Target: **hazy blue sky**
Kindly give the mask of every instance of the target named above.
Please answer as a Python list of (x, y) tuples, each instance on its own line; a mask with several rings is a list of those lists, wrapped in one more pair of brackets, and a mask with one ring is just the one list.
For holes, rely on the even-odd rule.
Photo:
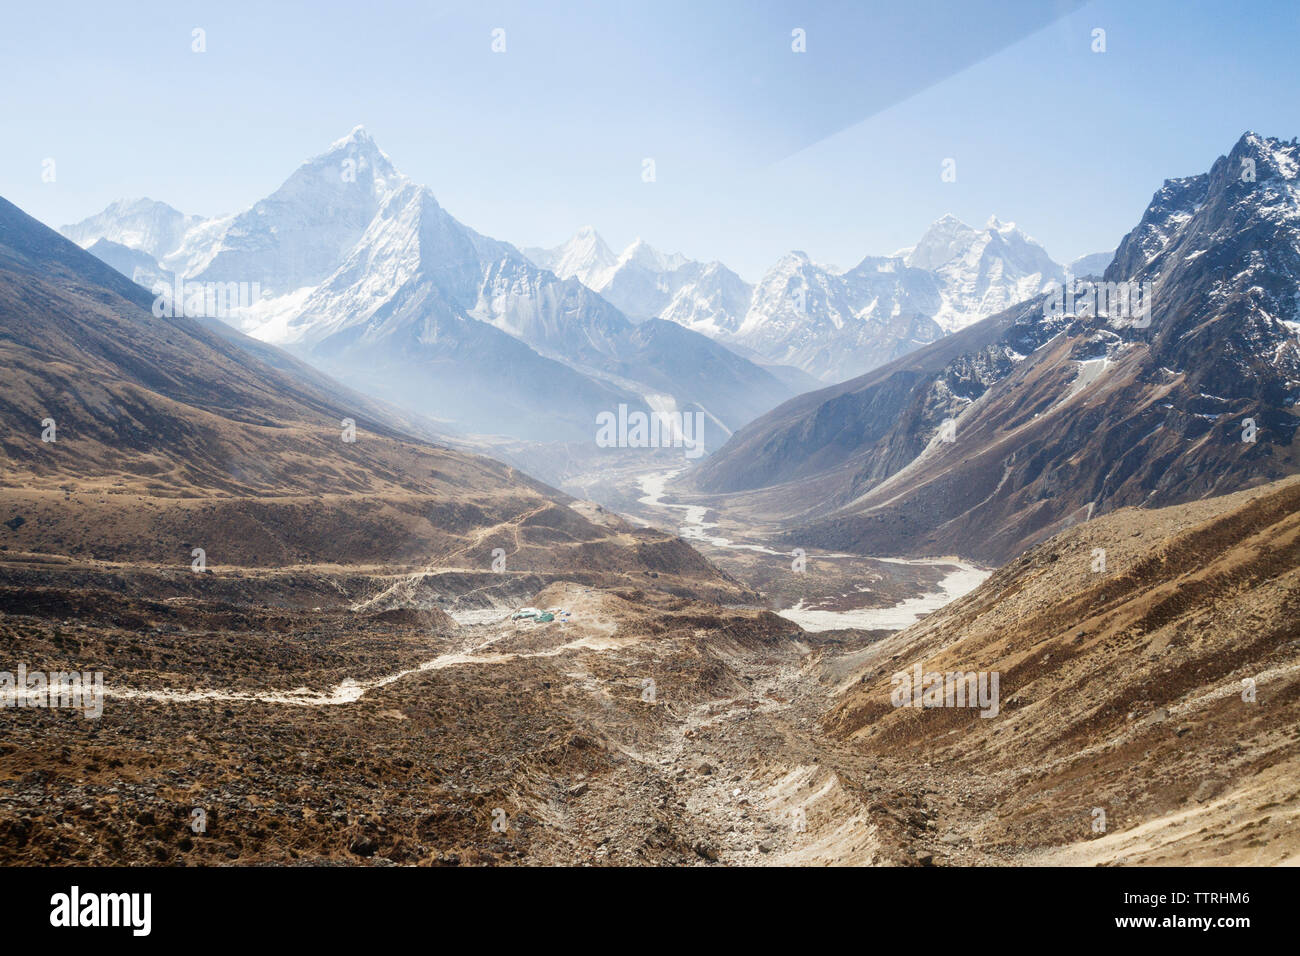
[[(78, 220), (117, 198), (147, 195), (204, 216), (234, 211), (269, 193), (303, 161), (361, 122), (406, 174), (430, 186), (446, 209), (480, 232), (521, 245), (558, 244), (582, 224), (594, 224), (617, 249), (639, 235), (665, 251), (724, 261), (752, 280), (790, 248), (842, 267), (911, 244), (931, 221), (948, 211), (978, 226), (992, 213), (1020, 224), (1060, 261), (1114, 246), (1164, 178), (1202, 172), (1247, 129), (1288, 138), (1300, 135), (1297, 52), (1300, 47), (1300, 2), (1042, 2), (886, 3), (631, 2), (495, 3), (224, 3), (57, 3), (7, 5), (0, 49), (0, 194), (52, 226)], [(791, 29), (806, 29), (807, 53), (791, 52)], [(1091, 52), (1093, 28), (1106, 30), (1106, 53)], [(206, 30), (206, 53), (190, 51), (195, 27)], [(957, 182), (941, 181), (941, 162), (955, 159)], [(655, 159), (657, 182), (642, 182), (642, 160)], [(506, 53), (493, 53), (491, 31), (505, 29)], [(56, 160), (56, 182), (40, 180), (45, 158)]]

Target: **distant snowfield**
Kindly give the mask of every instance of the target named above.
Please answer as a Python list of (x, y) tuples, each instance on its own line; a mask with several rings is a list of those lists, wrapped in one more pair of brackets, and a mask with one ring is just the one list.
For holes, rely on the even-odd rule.
[(316, 288), (309, 286), (278, 296), (265, 298), (250, 308), (242, 310), (236, 316), (239, 329), (251, 337), (270, 344), (282, 347), (295, 344), (303, 335), (304, 327), (293, 327), (293, 320), (301, 314), (304, 305)]
[(1075, 379), (1070, 388), (1062, 399), (1056, 403), (1058, 406), (1066, 404), (1075, 396), (1098, 380), (1109, 368), (1113, 363), (1109, 357), (1101, 357), (1076, 362), (1078, 369)]
[[(955, 558), (922, 559), (878, 558), (882, 561), (912, 566), (950, 566), (955, 568), (940, 581), (938, 591), (907, 599), (888, 608), (865, 608), (839, 611), (805, 607), (803, 601), (777, 612), (810, 633), (845, 628), (900, 630), (913, 624), (922, 617), (969, 593), (990, 576), (991, 572)], [(718, 524), (704, 521), (707, 508), (703, 506), (674, 504), (663, 500), (667, 483), (685, 469), (648, 473), (640, 477), (638, 484), (644, 495), (637, 501), (650, 507), (683, 511), (683, 519), (677, 533), (686, 540), (701, 541), (723, 548), (749, 550), (787, 558), (789, 554), (758, 545), (739, 543), (707, 533)]]

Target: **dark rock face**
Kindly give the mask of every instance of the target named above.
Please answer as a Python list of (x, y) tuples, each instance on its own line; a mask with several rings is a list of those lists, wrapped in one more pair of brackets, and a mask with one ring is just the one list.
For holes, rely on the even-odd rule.
[(1138, 226), (1123, 239), (1110, 266), (1106, 270), (1105, 279), (1131, 276), (1162, 254), (1171, 237), (1182, 222), (1186, 222), (1204, 202), (1209, 181), (1209, 175), (1202, 174), (1197, 176), (1167, 180), (1154, 195)]
[[(853, 381), (790, 401), (741, 431), (694, 475), (698, 490), (715, 493), (749, 492), (770, 513), (799, 516), (791, 541), (884, 554), (954, 552), (999, 562), (1059, 529), (1120, 506), (1172, 504), (1251, 486), (1300, 471), (1295, 442), (1300, 381), (1300, 203), (1297, 191), (1300, 147), (1248, 133), (1206, 174), (1165, 182), (1137, 226), (1121, 243), (1103, 281), (1129, 284), (1152, 305), (1147, 317), (1106, 315), (1104, 309), (1053, 308), (1049, 297), (1035, 298)], [(944, 441), (939, 430), (946, 419), (954, 419), (953, 441)]]

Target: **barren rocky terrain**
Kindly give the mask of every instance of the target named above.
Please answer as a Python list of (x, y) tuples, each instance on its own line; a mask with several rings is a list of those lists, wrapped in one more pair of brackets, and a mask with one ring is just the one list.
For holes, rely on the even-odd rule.
[[(429, 442), (384, 408), (292, 363), (184, 318), (155, 321), (139, 288), (0, 200), (0, 672), (103, 672), (103, 714), (33, 707), (0, 676), (0, 863), (538, 865), (1287, 863), (1297, 860), (1300, 751), (1300, 477), (1157, 510), (1125, 508), (1078, 522), (991, 572), (940, 551), (920, 562), (816, 548), (747, 513), (668, 495), (661, 458), (591, 478), (607, 506), (562, 493), (501, 462)], [(996, 715), (965, 707), (897, 707), (895, 678), (915, 668), (999, 675)]]
[[(1063, 533), (1005, 566), (976, 591), (917, 625), (871, 646), (845, 678), (824, 726), (830, 735), (894, 762), (894, 778), (935, 791), (939, 829), (952, 828), (954, 844), (978, 855), (1009, 862), (1278, 864), (1296, 862), (1300, 836), (1300, 479), (1288, 479), (1262, 489), (1160, 510), (1126, 509)], [(985, 720), (974, 709), (893, 707), (892, 676), (918, 663), (927, 670), (1000, 672), (1002, 705), (997, 717)], [(1104, 812), (1105, 830), (1094, 833), (1097, 807)]]
[[(1124, 510), (1056, 537), (995, 574), (978, 590), (900, 633), (806, 633), (779, 615), (664, 593), (657, 583), (543, 582), (522, 571), (484, 591), (441, 592), (451, 571), (401, 576), (324, 569), (180, 576), (169, 593), (154, 572), (130, 594), (131, 572), (50, 562), (50, 585), (31, 587), (32, 556), (6, 559), (0, 654), (46, 664), (102, 662), (109, 696), (98, 721), (68, 711), (8, 710), (0, 771), (0, 842), (8, 862), (706, 865), (805, 864), (1286, 863), (1298, 853), (1297, 582), (1300, 482), (1293, 480), (1223, 499), (1154, 511)], [(913, 666), (1001, 671), (1001, 711), (989, 720), (971, 710), (892, 707), (890, 676)], [(510, 618), (521, 604), (570, 612), (546, 623)], [(1242, 678), (1256, 681), (1257, 700), (1242, 701)], [(1106, 549), (1106, 572), (1091, 570), (1097, 547)], [(206, 831), (192, 832), (193, 810), (206, 813)], [(1106, 831), (1093, 832), (1096, 807), (1106, 811)]]

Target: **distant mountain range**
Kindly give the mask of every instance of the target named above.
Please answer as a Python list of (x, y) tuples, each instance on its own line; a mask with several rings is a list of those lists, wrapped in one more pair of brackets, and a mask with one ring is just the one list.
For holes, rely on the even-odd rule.
[(720, 262), (699, 262), (659, 252), (640, 239), (617, 255), (590, 226), (556, 249), (523, 249), (478, 234), (446, 213), (429, 190), (404, 177), (360, 126), (294, 172), (277, 191), (241, 213), (205, 220), (148, 199), (115, 202), (102, 212), (60, 231), (148, 289), (183, 282), (238, 284), (251, 293), (218, 317), (258, 340), (281, 346), (352, 386), (441, 423), (448, 433), (485, 433), (539, 442), (591, 440), (596, 416), (624, 405), (642, 411), (702, 413), (713, 435), (705, 447), (712, 452), (737, 428), (798, 393), (871, 371), (1078, 274), (1100, 271), (1110, 254), (1085, 257), (1063, 268), (1021, 230), (994, 218), (977, 230), (948, 215), (934, 223), (915, 246), (886, 257), (869, 256), (845, 272), (820, 265), (801, 252), (789, 252), (753, 286)]
[(837, 382), (859, 375), (1032, 296), (1070, 275), (1099, 271), (1111, 260), (1110, 252), (1086, 256), (1066, 268), (1053, 261), (1042, 247), (1011, 224), (992, 218), (978, 230), (948, 215), (933, 223), (916, 246), (887, 257), (870, 256), (845, 273), (819, 264), (798, 250), (785, 255), (753, 286), (720, 262), (704, 263), (658, 252), (639, 238), (617, 256), (590, 225), (556, 248), (523, 250), (536, 264), (597, 291), (633, 319), (663, 318), (704, 334), (772, 367), (792, 367), (823, 382)]
[[(616, 584), (656, 577), (661, 585), (740, 599), (746, 595), (679, 539), (599, 513), (593, 523), (573, 499), (497, 461), (430, 443), (382, 404), (350, 390), (283, 352), (211, 319), (152, 315), (153, 295), (0, 198), (0, 414), (7, 426), (0, 443), (6, 478), (0, 490), (0, 537), (13, 555), (31, 551), (88, 560), (146, 563), (189, 578), (194, 547), (219, 569), (292, 566), (297, 564), (422, 566), (442, 560), (481, 574), (484, 584), (507, 579), (490, 571), (495, 546), (509, 547), (510, 570), (545, 575), (561, 570), (565, 579)], [(127, 577), (113, 570), (111, 587), (130, 590)]]
[[(791, 543), (880, 554), (958, 554), (999, 563), (1064, 527), (1125, 505), (1163, 505), (1227, 493), (1300, 471), (1296, 440), (1300, 384), (1300, 146), (1248, 133), (1208, 173), (1166, 181), (1106, 268), (1107, 307), (1040, 294), (853, 380), (793, 399), (744, 428), (689, 476), (694, 489), (725, 498), (725, 507), (764, 515), (788, 528)], [(929, 266), (948, 255), (945, 232), (962, 248), (968, 233), (949, 223), (934, 239), (906, 253), (905, 262)], [(1124, 309), (1124, 291), (1151, 306), (1146, 316)], [(1032, 252), (1022, 249), (1027, 266), (1046, 267)]]
[(577, 280), (540, 268), (511, 245), (477, 234), (444, 211), (429, 190), (404, 177), (360, 126), (294, 172), (276, 192), (236, 215), (201, 221), (152, 200), (115, 203), (102, 213), (61, 231), (139, 282), (228, 284), (253, 293), (218, 317), (263, 342), (280, 345), (350, 385), (463, 431), (501, 434), (534, 441), (592, 441), (597, 414), (625, 405), (638, 410), (697, 412), (705, 416), (714, 437), (705, 446), (716, 448), (730, 431), (797, 391), (785, 381), (705, 336), (667, 321), (632, 323), (614, 305)]

